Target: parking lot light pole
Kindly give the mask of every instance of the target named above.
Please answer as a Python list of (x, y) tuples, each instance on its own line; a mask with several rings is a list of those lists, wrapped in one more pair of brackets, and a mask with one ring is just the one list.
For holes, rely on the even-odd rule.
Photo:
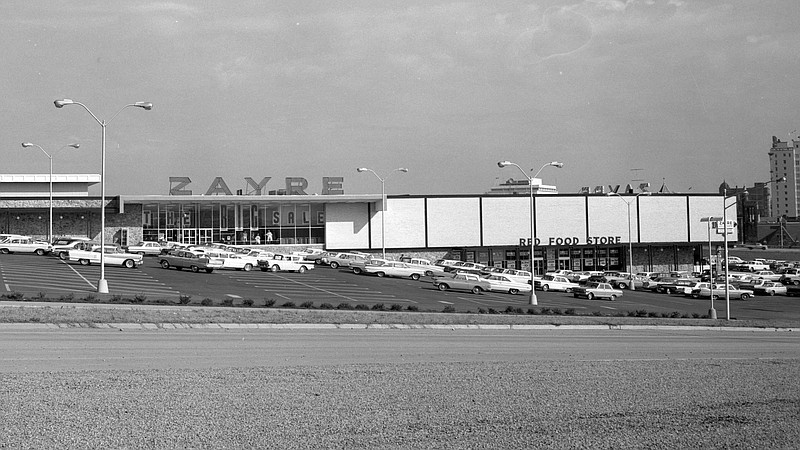
[(381, 195), (382, 201), (381, 224), (382, 257), (384, 259), (386, 259), (385, 230), (385, 213), (387, 209), (387, 199), (385, 191), (385, 181), (393, 172), (399, 172), (408, 173), (408, 168), (399, 168), (395, 169), (383, 178), (378, 175), (374, 170), (365, 167), (361, 167), (356, 169), (359, 172), (371, 172), (381, 183), (381, 187), (382, 191)]
[(152, 110), (153, 104), (149, 102), (139, 102), (128, 104), (119, 109), (111, 118), (106, 121), (98, 118), (88, 107), (81, 103), (70, 99), (61, 99), (53, 101), (56, 108), (61, 108), (67, 105), (79, 105), (89, 113), (102, 128), (101, 151), (101, 203), (100, 207), (101, 211), (100, 247), (100, 277), (97, 288), (97, 293), (108, 293), (108, 286), (104, 275), (105, 273), (104, 257), (105, 251), (105, 160), (106, 148), (106, 127), (121, 111), (129, 107), (135, 107), (147, 110)]
[[(709, 255), (708, 261), (709, 269), (709, 281), (710, 303), (709, 318), (716, 320), (717, 318), (717, 314), (714, 305), (714, 295), (713, 291), (714, 283), (713, 271), (711, 263), (712, 254), (711, 233), (711, 223), (723, 220), (721, 217), (705, 217), (700, 219), (701, 222), (706, 222), (707, 224), (708, 235)], [(727, 286), (727, 278), (726, 281), (725, 279)]]
[(531, 288), (530, 305), (538, 305), (538, 299), (535, 290), (535, 268), (534, 264), (535, 242), (535, 226), (534, 228), (535, 219), (533, 187), (534, 180), (544, 168), (550, 166), (561, 168), (565, 165), (561, 162), (555, 161), (544, 164), (533, 176), (529, 176), (518, 164), (508, 161), (501, 161), (497, 163), (498, 167), (503, 168), (507, 166), (516, 166), (528, 180), (530, 196), (530, 258)]
[(609, 192), (607, 196), (616, 196), (622, 200), (626, 205), (627, 209), (628, 231), (628, 235), (629, 257), (628, 255), (629, 265), (628, 263), (630, 277), (629, 290), (634, 291), (635, 289), (633, 266), (632, 240), (631, 217), (631, 203), (637, 199), (641, 195), (649, 195), (651, 192), (641, 192), (635, 195), (631, 200), (627, 200), (622, 196), (615, 192)]
[[(55, 152), (51, 155), (40, 146), (30, 142), (24, 142), (21, 144), (23, 148), (36, 147), (40, 149), (49, 159), (49, 219), (48, 238), (48, 242), (52, 244), (53, 238), (53, 180), (52, 182), (53, 174), (53, 156)], [(62, 146), (59, 150), (68, 147), (79, 148), (81, 144), (75, 143)]]

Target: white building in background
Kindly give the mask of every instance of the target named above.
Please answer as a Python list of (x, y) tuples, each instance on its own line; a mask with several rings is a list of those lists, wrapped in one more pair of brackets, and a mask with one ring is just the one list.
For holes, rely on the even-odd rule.
[(793, 139), (789, 142), (783, 142), (773, 135), (772, 140), (772, 146), (769, 152), (770, 166), (770, 180), (776, 180), (782, 177), (787, 177), (785, 182), (769, 182), (774, 193), (771, 197), (770, 205), (771, 212), (774, 217), (786, 217), (793, 221), (800, 217), (798, 202), (798, 191), (800, 187), (800, 140)]
[[(491, 187), (487, 194), (501, 194), (530, 195), (530, 187), (527, 179), (521, 180), (516, 180), (511, 178), (496, 186)], [(532, 181), (534, 195), (541, 194), (558, 194), (557, 186), (543, 185), (541, 178), (533, 178)]]

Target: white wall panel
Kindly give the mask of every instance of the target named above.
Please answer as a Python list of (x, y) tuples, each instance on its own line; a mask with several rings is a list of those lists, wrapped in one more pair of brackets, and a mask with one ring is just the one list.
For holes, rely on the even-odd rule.
[(480, 198), (464, 197), (452, 198), (446, 197), (444, 198), (428, 198), (428, 241), (429, 247), (468, 246), (481, 246), (480, 231)]
[[(723, 204), (722, 197), (689, 197), (689, 221), (691, 237), (691, 242), (708, 242), (709, 234), (708, 224), (705, 222), (701, 222), (701, 218), (714, 217), (723, 217)], [(735, 205), (735, 197), (728, 198), (728, 204), (734, 204), (727, 211), (727, 219), (736, 222), (737, 209)], [(724, 240), (724, 235), (716, 233), (716, 230), (712, 229), (710, 234), (712, 242)], [(729, 240), (736, 241), (738, 236), (735, 231), (734, 234), (728, 236)]]
[(519, 238), (528, 238), (530, 234), (530, 196), (520, 196), (518, 197), (484, 197), (483, 204), (484, 245), (490, 246), (511, 245), (519, 245)]
[(620, 243), (629, 243), (628, 220), (628, 202), (630, 202), (630, 235), (632, 243), (637, 243), (639, 238), (637, 229), (638, 211), (636, 195), (624, 196), (590, 196), (588, 200), (589, 232), (590, 236), (620, 237)]
[(640, 197), (640, 229), (642, 242), (688, 242), (688, 236), (687, 198), (683, 196), (665, 196), (652, 195)]
[(326, 242), (325, 247), (328, 249), (337, 250), (358, 249), (367, 248), (369, 244), (368, 225), (368, 210), (367, 203), (328, 203), (325, 210), (326, 224)]
[(536, 235), (542, 245), (549, 245), (550, 240), (562, 242), (558, 239), (570, 239), (577, 238), (581, 244), (585, 244), (586, 230), (586, 220), (585, 197), (537, 196), (536, 201)]
[[(399, 199), (388, 198), (385, 223), (386, 248), (419, 248), (425, 246), (425, 199), (421, 198)], [(378, 210), (372, 218), (371, 228), (372, 238), (372, 247), (378, 249), (382, 247), (381, 240), (381, 217), (382, 211)], [(380, 202), (375, 203), (380, 210)]]

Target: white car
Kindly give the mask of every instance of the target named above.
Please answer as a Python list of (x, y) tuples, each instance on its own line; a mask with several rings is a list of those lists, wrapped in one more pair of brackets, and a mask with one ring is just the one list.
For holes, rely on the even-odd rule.
[(34, 253), (41, 256), (51, 252), (53, 247), (48, 243), (43, 241), (35, 240), (29, 237), (11, 237), (0, 243), (0, 253), (6, 254), (11, 253)]
[(209, 257), (222, 259), (223, 263), (221, 269), (231, 269), (236, 270), (251, 271), (253, 268), (258, 266), (258, 262), (257, 258), (233, 252), (207, 252)]
[(303, 257), (303, 260), (314, 261), (320, 257), (324, 253), (324, 250), (316, 248), (307, 248), (302, 251), (293, 252), (293, 254)]
[(314, 268), (314, 263), (311, 261), (304, 260), (301, 256), (288, 254), (289, 255), (279, 254), (275, 254), (272, 258), (264, 260), (259, 260), (259, 266), (262, 271), (270, 271), (274, 272), (283, 271), (295, 271), (301, 273), (303, 273)]
[(375, 266), (383, 265), (393, 261), (394, 260), (379, 258), (371, 258), (367, 260), (356, 260), (350, 261), (349, 266), (353, 272), (353, 273), (358, 274), (364, 273), (364, 269), (367, 264)]
[[(127, 268), (135, 268), (143, 262), (143, 256), (139, 254), (129, 253), (124, 252), (120, 249), (114, 246), (106, 246), (103, 255), (103, 261), (104, 265), (119, 266)], [(81, 265), (100, 264), (101, 259), (100, 246), (91, 250), (87, 250), (75, 249), (68, 252), (68, 260), (80, 263)]]
[(374, 274), (380, 277), (388, 276), (391, 277), (410, 278), (414, 280), (418, 280), (425, 274), (424, 269), (403, 262), (395, 261), (391, 261), (384, 264), (377, 265), (367, 264), (363, 267), (363, 272), (367, 274)]
[(572, 281), (565, 276), (546, 274), (539, 280), (535, 280), (535, 288), (544, 291), (549, 291), (551, 290), (556, 291), (573, 292), (571, 291), (579, 286), (579, 284)]
[(142, 255), (160, 255), (162, 251), (163, 247), (159, 242), (151, 241), (142, 241), (137, 244), (123, 247), (128, 253), (134, 253)]
[(445, 269), (439, 265), (433, 264), (430, 260), (422, 258), (412, 257), (401, 257), (400, 261), (419, 268), (424, 271), (425, 276), (441, 275), (445, 275)]
[(506, 292), (510, 294), (517, 294), (521, 292), (531, 292), (531, 284), (516, 281), (505, 275), (501, 274), (489, 274), (483, 278), (488, 282), (490, 286), (489, 290), (496, 292)]

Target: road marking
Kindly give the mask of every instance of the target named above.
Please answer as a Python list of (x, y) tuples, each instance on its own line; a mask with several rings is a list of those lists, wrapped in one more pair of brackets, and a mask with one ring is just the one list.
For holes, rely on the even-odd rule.
[(241, 298), (241, 296), (233, 294), (226, 294), (227, 297), (236, 298)]
[(451, 305), (455, 303), (452, 302), (444, 301), (439, 300), (438, 302), (443, 304), (447, 304)]
[(82, 275), (72, 267), (72, 265), (67, 264), (62, 260), (59, 261), (64, 264), (77, 275), (78, 275), (78, 277), (82, 279), (94, 289), (96, 289), (96, 286), (94, 285)]

